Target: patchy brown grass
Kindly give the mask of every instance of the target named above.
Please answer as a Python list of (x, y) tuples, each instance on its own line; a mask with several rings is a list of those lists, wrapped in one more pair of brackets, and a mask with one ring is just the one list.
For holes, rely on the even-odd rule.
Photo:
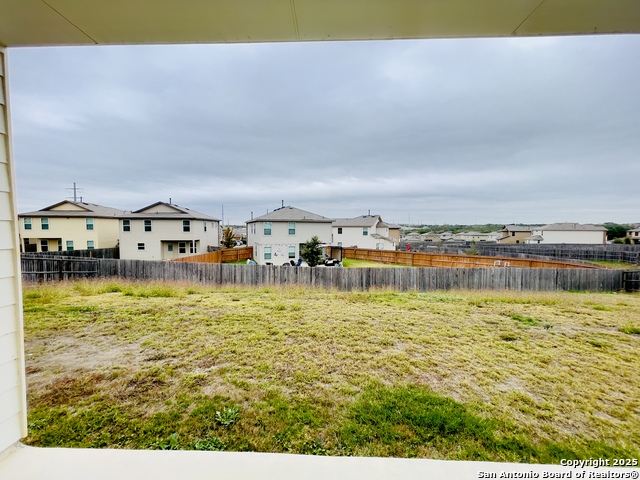
[[(296, 288), (208, 288), (201, 285), (116, 282), (83, 282), (25, 287), (25, 341), (32, 444), (150, 448), (194, 448), (205, 444), (220, 449), (345, 454), (541, 460), (547, 457), (507, 453), (474, 443), (461, 453), (453, 447), (432, 443), (415, 445), (416, 439), (390, 447), (380, 441), (362, 442), (347, 434), (352, 411), (372, 384), (387, 389), (416, 387), (459, 403), (480, 418), (500, 422), (495, 434), (521, 435), (532, 448), (556, 443), (588, 455), (606, 447), (628, 454), (640, 453), (640, 336), (633, 333), (640, 325), (640, 294), (472, 292), (342, 292)], [(239, 408), (239, 420), (229, 427), (220, 426), (210, 415), (227, 407)], [(81, 417), (98, 426), (65, 426)], [(134, 433), (121, 431), (125, 424), (137, 425)], [(407, 426), (396, 426), (393, 431), (404, 433)], [(111, 412), (108, 422), (100, 412)]]

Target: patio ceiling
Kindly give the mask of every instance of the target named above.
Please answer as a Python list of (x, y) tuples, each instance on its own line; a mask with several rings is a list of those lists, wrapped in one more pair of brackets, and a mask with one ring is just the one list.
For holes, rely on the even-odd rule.
[(636, 0), (0, 0), (0, 45), (10, 46), (208, 43), (432, 38), (515, 36), (620, 33), (640, 33), (640, 2)]

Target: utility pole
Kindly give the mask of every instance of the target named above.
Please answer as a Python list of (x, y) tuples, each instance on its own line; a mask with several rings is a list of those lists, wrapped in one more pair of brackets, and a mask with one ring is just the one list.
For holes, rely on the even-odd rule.
[(75, 181), (72, 188), (66, 188), (66, 190), (72, 190), (73, 192), (73, 202), (77, 202), (78, 200), (78, 193), (81, 193), (83, 189), (77, 187), (77, 185)]

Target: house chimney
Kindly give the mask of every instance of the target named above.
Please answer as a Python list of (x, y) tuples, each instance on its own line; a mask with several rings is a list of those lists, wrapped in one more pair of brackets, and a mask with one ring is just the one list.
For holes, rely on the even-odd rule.
[(253, 211), (251, 211), (251, 220), (253, 220)]
[(172, 200), (170, 196), (169, 201), (170, 206), (172, 204)]

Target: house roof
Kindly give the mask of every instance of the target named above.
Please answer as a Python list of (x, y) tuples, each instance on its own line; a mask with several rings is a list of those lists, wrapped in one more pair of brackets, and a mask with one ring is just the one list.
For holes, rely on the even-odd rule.
[(505, 225), (501, 231), (504, 232), (504, 231), (508, 231), (513, 232), (513, 231), (518, 232), (531, 232), (533, 228), (524, 226), (516, 225)]
[[(121, 218), (132, 219), (167, 219), (171, 220), (175, 219), (182, 220), (201, 220), (220, 221), (219, 219), (181, 206), (164, 202), (157, 202), (155, 203), (132, 212), (125, 213)], [(163, 206), (171, 211), (152, 212), (146, 211), (158, 206)]]
[[(103, 218), (118, 218), (126, 213), (125, 211), (113, 208), (85, 202), (77, 202), (65, 200), (37, 211), (22, 213), (18, 217), (56, 217)], [(52, 210), (66, 204), (72, 205), (82, 210)]]
[(290, 221), (314, 223), (330, 223), (334, 220), (317, 214), (316, 214), (290, 206), (284, 206), (269, 213), (245, 222), (250, 223), (268, 221), (276, 222), (283, 221)]
[(544, 240), (544, 237), (540, 235), (533, 235), (531, 236), (526, 238), (525, 240), (535, 240), (540, 241)]
[(539, 230), (544, 231), (606, 231), (606, 227), (590, 224), (566, 223), (556, 223), (554, 224), (550, 224), (539, 228)]
[(333, 225), (335, 227), (373, 227), (378, 221), (380, 226), (386, 226), (388, 225), (383, 223), (381, 217), (377, 215), (363, 215), (353, 218), (339, 218), (334, 220)]
[(637, 229), (628, 230), (628, 232), (640, 232), (640, 228), (635, 228)]

